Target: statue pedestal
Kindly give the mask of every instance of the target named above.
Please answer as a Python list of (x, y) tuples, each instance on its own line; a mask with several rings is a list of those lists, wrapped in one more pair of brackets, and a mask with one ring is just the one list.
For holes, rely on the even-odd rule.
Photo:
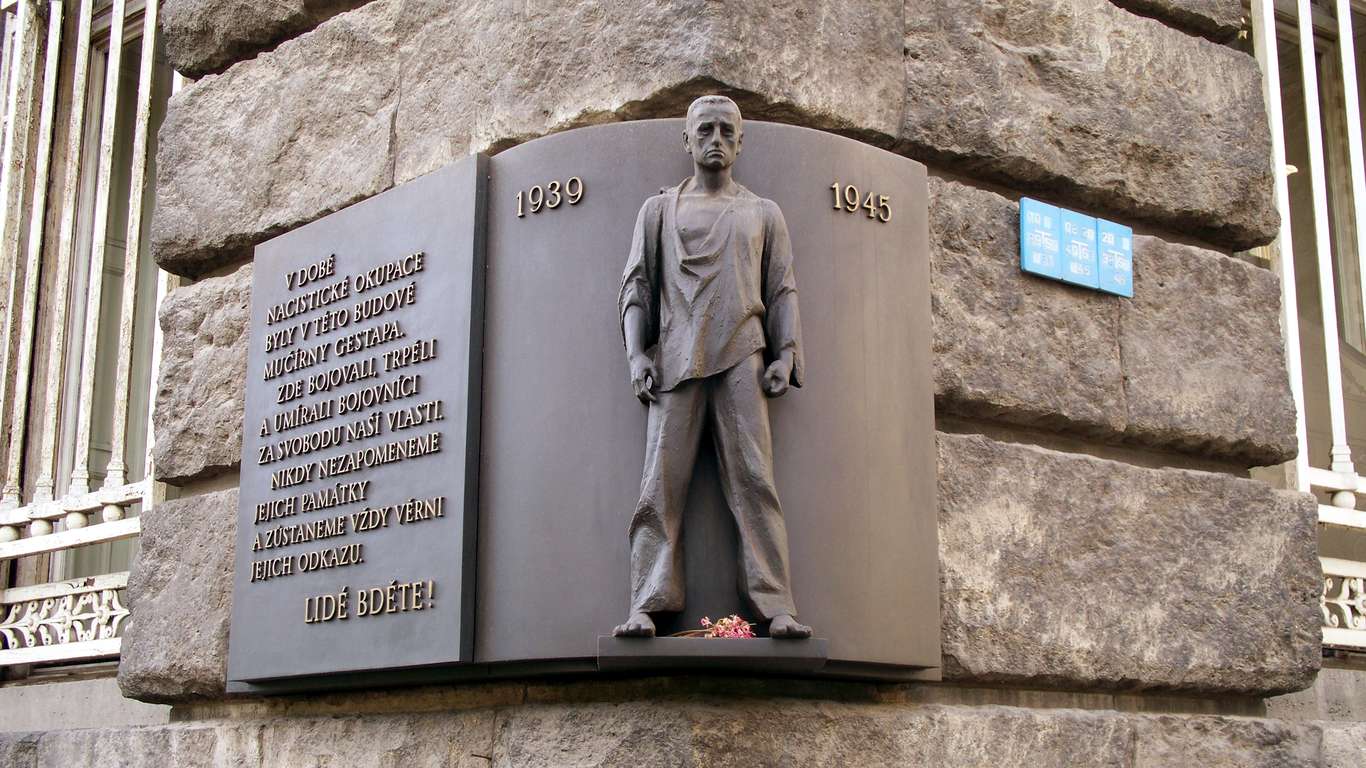
[(826, 665), (829, 642), (821, 637), (799, 640), (777, 640), (769, 638), (737, 639), (656, 637), (652, 638), (624, 638), (612, 636), (598, 636), (598, 670), (609, 672), (629, 672), (679, 670), (720, 670), (765, 673), (799, 674), (816, 672)]

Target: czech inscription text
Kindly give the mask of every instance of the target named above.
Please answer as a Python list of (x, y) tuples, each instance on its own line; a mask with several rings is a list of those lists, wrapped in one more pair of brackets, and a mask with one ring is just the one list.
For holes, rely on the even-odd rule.
[[(372, 536), (424, 536), (424, 530), (404, 530), (446, 518), (446, 497), (408, 498), (400, 482), (386, 482), (385, 467), (430, 456), (442, 451), (446, 405), (441, 398), (423, 397), (423, 377), (436, 375), (427, 369), (440, 357), (441, 338), (409, 331), (410, 314), (427, 295), (421, 286), (428, 267), (427, 254), (417, 251), (373, 265), (342, 265), (334, 253), (281, 276), (289, 296), (267, 308), (262, 379), (273, 386), (275, 410), (260, 417), (255, 464), (268, 468), (271, 497), (254, 505), (250, 581), (254, 583), (365, 564)], [(300, 619), (309, 625), (435, 609), (436, 580), (416, 574), (381, 585), (340, 585), (334, 590), (304, 598)], [(562, 185), (558, 182), (532, 189), (532, 212), (578, 202), (584, 192), (581, 179)]]

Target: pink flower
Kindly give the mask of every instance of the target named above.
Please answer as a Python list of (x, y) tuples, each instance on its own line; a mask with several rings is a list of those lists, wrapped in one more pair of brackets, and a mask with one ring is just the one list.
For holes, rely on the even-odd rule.
[(713, 622), (707, 617), (703, 617), (700, 624), (709, 630), (705, 635), (710, 638), (729, 638), (746, 639), (755, 637), (752, 626), (745, 620), (737, 615), (732, 615)]

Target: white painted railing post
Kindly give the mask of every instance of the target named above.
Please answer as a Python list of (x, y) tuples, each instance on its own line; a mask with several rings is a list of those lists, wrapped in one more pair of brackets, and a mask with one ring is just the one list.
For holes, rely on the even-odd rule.
[(79, 411), (74, 462), (69, 491), (73, 494), (87, 493), (90, 489), (90, 450), (92, 429), (96, 357), (103, 273), (108, 233), (108, 215), (118, 100), (120, 65), (124, 26), (125, 0), (113, 0), (108, 55), (106, 66), (92, 243), (87, 291), (87, 305), (80, 377)]
[[(1300, 56), (1303, 84), (1312, 194), (1315, 220), (1315, 240), (1320, 290), (1332, 441), (1332, 471), (1349, 476), (1355, 474), (1347, 437), (1336, 307), (1336, 293), (1328, 218), (1328, 201), (1322, 137), (1314, 30), (1309, 0), (1297, 0)], [(1337, 507), (1350, 508), (1355, 507), (1355, 494), (1347, 490), (1334, 492), (1333, 503)]]
[(54, 499), (57, 451), (61, 428), (59, 417), (66, 357), (68, 305), (71, 299), (71, 271), (73, 260), (85, 118), (89, 70), (92, 16), (92, 0), (80, 0), (72, 86), (71, 110), (67, 134), (65, 175), (62, 183), (60, 204), (62, 213), (59, 232), (52, 311), (54, 333), (52, 338), (45, 380), (45, 408), (40, 432), (39, 471), (35, 486), (34, 502), (45, 502)]
[[(1351, 0), (1337, 0), (1336, 9), (1338, 32), (1338, 46), (1342, 72), (1346, 119), (1347, 139), (1356, 237), (1355, 250), (1359, 266), (1366, 253), (1366, 164), (1363, 160), (1362, 135), (1354, 43), (1351, 16)], [(1360, 280), (1357, 287), (1361, 294), (1362, 307), (1366, 309), (1366, 280)]]
[(1280, 229), (1271, 247), (1281, 286), (1282, 307), (1281, 317), (1288, 376), (1296, 413), (1297, 456), (1294, 462), (1293, 486), (1302, 491), (1309, 491), (1307, 429), (1305, 411), (1291, 216), (1286, 158), (1274, 5), (1273, 0), (1252, 0), (1252, 13), (1255, 26), (1253, 37), (1254, 51), (1263, 72), (1264, 99), (1266, 104), (1271, 137), (1275, 202), (1280, 220)]
[(19, 349), (15, 375), (16, 379), (10, 422), (8, 457), (4, 485), (0, 492), (0, 505), (17, 508), (21, 503), (21, 474), (29, 401), (29, 387), (37, 313), (39, 278), (42, 270), (48, 182), (52, 145), (57, 82), (61, 48), (63, 8), (62, 0), (48, 0), (47, 38), (41, 99), (33, 197), (29, 212), (29, 232), (19, 335)]
[[(144, 20), (128, 198), (129, 202), (125, 250), (125, 262), (120, 310), (111, 453), (104, 484), (107, 489), (127, 483), (126, 449), (130, 400), (129, 395), (132, 364), (132, 343), (134, 326), (144, 192), (155, 57), (155, 27), (157, 16), (157, 0), (145, 0)], [(120, 510), (105, 511), (106, 518)]]
[[(24, 300), (18, 279), (20, 232), (24, 182), (28, 160), (28, 140), (30, 128), (32, 91), (36, 64), (36, 45), (32, 7), (30, 3), (20, 3), (17, 8), (16, 32), (11, 42), (13, 47), (6, 98), (6, 116), (0, 172), (0, 268), (7, 283), (3, 332), (0, 332), (0, 405), (8, 400), (14, 375), (10, 349), (19, 304)], [(0, 497), (0, 509), (18, 507), (17, 500), (10, 502)]]

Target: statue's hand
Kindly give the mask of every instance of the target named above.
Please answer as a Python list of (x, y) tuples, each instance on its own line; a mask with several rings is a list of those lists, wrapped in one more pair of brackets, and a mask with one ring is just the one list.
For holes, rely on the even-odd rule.
[(658, 378), (656, 368), (652, 359), (644, 354), (638, 354), (630, 357), (630, 368), (633, 390), (638, 399), (643, 403), (649, 403), (657, 401), (653, 390)]
[(791, 364), (784, 356), (775, 360), (767, 367), (763, 379), (763, 390), (770, 397), (778, 397), (782, 395), (788, 390), (791, 372)]

